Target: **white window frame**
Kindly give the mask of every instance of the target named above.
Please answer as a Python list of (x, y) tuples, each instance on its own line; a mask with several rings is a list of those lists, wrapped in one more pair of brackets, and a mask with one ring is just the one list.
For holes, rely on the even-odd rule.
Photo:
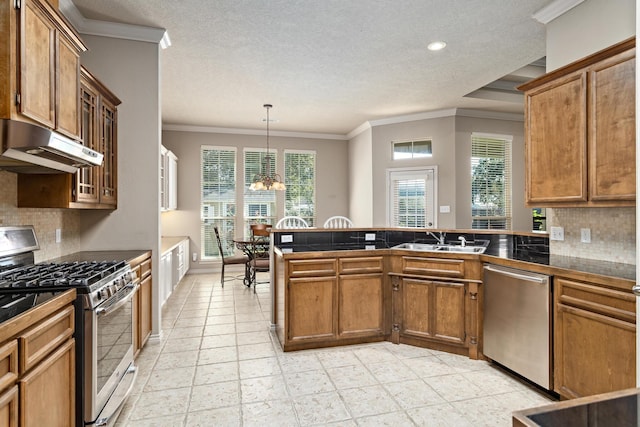
[[(431, 207), (427, 202), (425, 208), (425, 228), (438, 228), (438, 165), (431, 166), (399, 168), (390, 168), (386, 170), (386, 193), (387, 213), (386, 222), (387, 226), (392, 227), (393, 210), (394, 206), (393, 201), (392, 181), (393, 175), (405, 176), (407, 179), (422, 178), (426, 177), (430, 171), (433, 175), (433, 179), (432, 200)], [(428, 220), (428, 211), (430, 207), (432, 218), (432, 222)], [(425, 193), (426, 198), (429, 196)], [(429, 226), (429, 222), (433, 223)]]
[(285, 197), (283, 209), (284, 215), (287, 216), (286, 207), (286, 192), (289, 191), (289, 187), (291, 184), (286, 174), (286, 170), (287, 154), (312, 154), (314, 157), (314, 170), (313, 193), (313, 215), (312, 217), (297, 215), (294, 216), (300, 216), (308, 222), (312, 226), (317, 226), (317, 176), (318, 172), (317, 163), (317, 151), (313, 150), (307, 150), (285, 149), (283, 157), (284, 171), (285, 175), (283, 177), (287, 190), (285, 190)]
[[(408, 160), (429, 158), (433, 156), (433, 137), (424, 138), (417, 138), (391, 141), (391, 159), (394, 161), (404, 161)], [(412, 145), (412, 149), (409, 156), (405, 158), (395, 158), (395, 148), (396, 144), (405, 144), (410, 142)], [(427, 155), (416, 156), (413, 147), (416, 142), (423, 142), (421, 141), (429, 142), (431, 152)]]
[[(208, 236), (205, 232), (205, 220), (209, 219), (214, 222), (219, 221), (232, 221), (234, 233), (237, 225), (235, 219), (238, 213), (238, 175), (239, 171), (238, 164), (238, 148), (231, 146), (220, 146), (202, 145), (200, 148), (200, 167), (199, 171), (200, 177), (200, 233), (200, 238), (201, 252), (200, 257), (203, 262), (208, 262), (220, 259), (220, 257), (206, 255), (206, 240), (211, 238), (217, 250), (217, 243), (212, 231), (212, 229)], [(234, 152), (234, 182), (236, 183), (234, 188), (235, 196), (234, 200), (236, 216), (230, 217), (222, 216), (220, 212), (216, 212), (215, 206), (209, 206), (213, 211), (213, 215), (208, 215), (205, 219), (204, 212), (205, 208), (202, 191), (204, 183), (203, 180), (203, 174), (204, 158), (203, 154), (205, 150), (228, 151)], [(225, 230), (220, 230), (223, 243), (223, 251), (226, 241)], [(232, 253), (230, 249), (228, 256)]]
[[(513, 136), (511, 135), (486, 133), (476, 132), (472, 132), (470, 141), (471, 147), (471, 151), (470, 164), (473, 157), (473, 138), (480, 138), (502, 140), (509, 143), (509, 147), (508, 151), (509, 157), (509, 165), (505, 165), (505, 173), (508, 173), (509, 175), (505, 192), (508, 198), (508, 205), (509, 214), (504, 216), (507, 225), (504, 230), (513, 230)], [(473, 202), (470, 207), (471, 211), (471, 227), (473, 230), (473, 225), (474, 219), (486, 219), (488, 220), (502, 218), (504, 217), (477, 216), (473, 216)], [(501, 230), (497, 228), (474, 228), (481, 230), (488, 229)]]

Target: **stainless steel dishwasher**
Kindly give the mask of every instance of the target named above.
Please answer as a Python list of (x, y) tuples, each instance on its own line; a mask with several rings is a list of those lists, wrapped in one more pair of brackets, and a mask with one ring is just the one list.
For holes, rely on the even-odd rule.
[(504, 267), (484, 265), (484, 312), (483, 335), (483, 353), (487, 357), (546, 389), (550, 390), (552, 386), (551, 381), (551, 277), (545, 275)]

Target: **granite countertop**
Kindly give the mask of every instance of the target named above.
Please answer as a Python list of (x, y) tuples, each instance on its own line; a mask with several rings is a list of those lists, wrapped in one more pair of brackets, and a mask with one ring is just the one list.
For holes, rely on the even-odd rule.
[[(496, 259), (513, 261), (525, 263), (573, 272), (586, 273), (631, 281), (635, 281), (636, 265), (590, 259), (553, 255), (534, 247), (527, 247), (515, 250), (511, 245), (502, 245), (492, 243), (480, 257), (483, 261), (490, 262)], [(293, 253), (338, 251), (351, 250), (371, 250), (388, 249), (396, 244), (378, 241), (370, 242), (348, 243), (316, 243), (279, 245), (275, 247), (283, 254)], [(526, 264), (517, 268), (526, 269)]]
[(150, 251), (142, 249), (140, 250), (121, 250), (99, 251), (83, 251), (70, 254), (57, 258), (46, 261), (47, 262), (71, 262), (94, 261), (125, 261), (129, 262), (140, 256), (145, 254)]

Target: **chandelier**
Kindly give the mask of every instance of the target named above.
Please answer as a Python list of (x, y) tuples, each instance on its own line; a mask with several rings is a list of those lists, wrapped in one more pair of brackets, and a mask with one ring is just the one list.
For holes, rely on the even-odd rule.
[(286, 190), (286, 187), (279, 174), (270, 175), (271, 165), (271, 157), (269, 153), (269, 110), (273, 106), (270, 104), (264, 104), (263, 107), (266, 108), (267, 114), (266, 121), (267, 125), (266, 134), (266, 154), (262, 172), (255, 175), (252, 183), (249, 188), (252, 190)]

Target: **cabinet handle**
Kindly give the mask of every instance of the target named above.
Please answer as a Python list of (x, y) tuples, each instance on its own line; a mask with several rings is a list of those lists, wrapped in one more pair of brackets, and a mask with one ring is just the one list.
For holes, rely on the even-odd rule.
[(637, 296), (640, 296), (640, 284), (636, 283), (637, 284), (634, 284), (632, 288), (632, 292)]

